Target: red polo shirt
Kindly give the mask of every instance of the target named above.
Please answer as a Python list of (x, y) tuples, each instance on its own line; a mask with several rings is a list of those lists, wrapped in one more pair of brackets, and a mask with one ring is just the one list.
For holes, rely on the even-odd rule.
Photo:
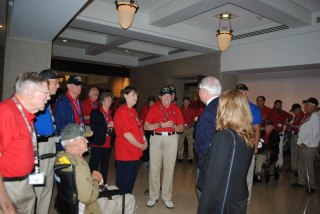
[[(151, 124), (164, 122), (171, 121), (176, 125), (183, 125), (184, 123), (184, 119), (182, 115), (181, 110), (175, 104), (171, 103), (168, 108), (164, 107), (161, 102), (156, 102), (150, 109), (146, 117), (145, 121)], [(174, 130), (173, 128), (169, 127), (165, 128), (158, 128), (153, 131), (157, 132), (173, 132)]]
[[(97, 102), (93, 102), (88, 98), (84, 100), (83, 100), (82, 104), (83, 106), (83, 110), (84, 116), (90, 116), (91, 111), (94, 109), (98, 108), (98, 102), (96, 101)], [(90, 124), (90, 120), (86, 119), (85, 120), (85, 124), (88, 125)]]
[(295, 134), (297, 134), (299, 130), (300, 125), (301, 125), (303, 118), (304, 120), (305, 115), (302, 111), (299, 115), (295, 116), (293, 121), (292, 124), (295, 127), (290, 127), (290, 131), (291, 131)]
[(181, 107), (181, 112), (183, 116), (184, 120), (184, 125), (185, 125), (189, 128), (193, 123), (194, 122), (194, 118), (197, 116), (197, 112), (193, 109), (189, 107), (188, 109), (183, 109), (185, 108)]
[(266, 106), (262, 107), (264, 108), (259, 108), (260, 110), (261, 120), (262, 118), (261, 124), (264, 125), (268, 115), (269, 115), (269, 113), (271, 110), (272, 109)]
[[(33, 146), (30, 133), (24, 119), (21, 114), (13, 100), (10, 98), (0, 104), (0, 155), (0, 170), (3, 177), (20, 177), (28, 175), (33, 170), (34, 164), (34, 155)], [(23, 108), (25, 114), (30, 125), (33, 123), (34, 115)]]
[(279, 133), (281, 133), (282, 132), (284, 128), (284, 124), (285, 124), (287, 120), (291, 120), (293, 116), (289, 113), (285, 111), (281, 110), (279, 114), (274, 108), (270, 110), (268, 117), (274, 124), (274, 129)]
[(146, 116), (150, 108), (149, 108), (148, 104), (145, 104), (142, 109), (141, 115), (141, 119), (143, 123), (144, 124)]
[(124, 136), (124, 134), (129, 132), (142, 144), (144, 143), (143, 139), (144, 133), (141, 121), (138, 116), (137, 111), (133, 108), (129, 108), (125, 103), (116, 110), (114, 118), (114, 124), (116, 136), (115, 143), (115, 159), (122, 161), (128, 161), (139, 160), (142, 155), (142, 150), (130, 143)]

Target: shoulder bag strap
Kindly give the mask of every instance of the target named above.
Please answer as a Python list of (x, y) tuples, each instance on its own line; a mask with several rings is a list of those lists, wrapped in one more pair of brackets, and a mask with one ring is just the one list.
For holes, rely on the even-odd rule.
[(233, 138), (233, 142), (234, 146), (233, 150), (232, 155), (230, 166), (228, 176), (226, 188), (223, 200), (221, 211), (220, 213), (223, 214), (223, 212), (224, 208), (227, 195), (228, 191), (229, 185), (231, 174), (231, 172), (234, 160), (235, 150), (236, 146), (235, 137), (233, 133), (233, 132), (228, 129), (226, 129), (230, 134), (231, 132), (231, 134)]

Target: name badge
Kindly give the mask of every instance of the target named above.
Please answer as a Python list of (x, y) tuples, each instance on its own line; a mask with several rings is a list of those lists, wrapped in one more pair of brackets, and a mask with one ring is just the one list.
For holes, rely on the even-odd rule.
[(278, 127), (282, 127), (282, 123), (281, 125), (279, 122)]
[(168, 136), (168, 132), (162, 132), (162, 136)]
[(43, 173), (32, 173), (34, 174), (30, 174), (28, 177), (28, 181), (30, 185), (41, 185), (45, 184), (45, 174)]

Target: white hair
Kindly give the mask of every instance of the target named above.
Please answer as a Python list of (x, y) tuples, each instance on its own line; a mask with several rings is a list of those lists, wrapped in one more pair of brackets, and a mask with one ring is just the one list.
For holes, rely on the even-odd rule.
[(214, 95), (220, 95), (221, 93), (222, 88), (220, 83), (219, 80), (212, 76), (209, 76), (202, 79), (200, 85), (199, 83), (199, 88), (205, 89), (209, 94)]
[(46, 79), (40, 75), (36, 72), (25, 72), (27, 73), (23, 73), (18, 76), (15, 85), (15, 92), (18, 93), (23, 93), (23, 92), (31, 87), (35, 88), (41, 84), (41, 83), (46, 82)]

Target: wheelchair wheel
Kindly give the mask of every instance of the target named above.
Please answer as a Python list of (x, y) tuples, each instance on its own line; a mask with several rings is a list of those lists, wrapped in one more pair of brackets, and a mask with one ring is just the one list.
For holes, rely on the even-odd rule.
[(269, 170), (265, 170), (265, 182), (268, 183), (269, 183), (270, 177), (270, 175)]

